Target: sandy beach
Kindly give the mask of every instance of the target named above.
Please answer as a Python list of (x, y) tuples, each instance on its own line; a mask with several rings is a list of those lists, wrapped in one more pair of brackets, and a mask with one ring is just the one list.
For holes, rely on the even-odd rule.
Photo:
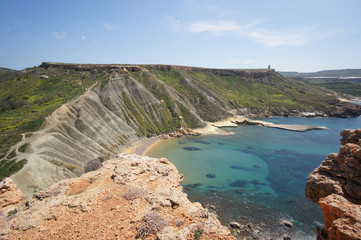
[[(193, 131), (202, 135), (231, 135), (236, 134), (233, 132), (222, 130), (223, 127), (236, 127), (241, 124), (242, 125), (257, 125), (266, 127), (277, 128), (286, 130), (291, 131), (297, 131), (301, 132), (316, 129), (328, 129), (323, 126), (299, 125), (287, 125), (275, 124), (271, 122), (256, 120), (252, 120), (246, 117), (240, 116), (235, 116), (224, 120), (216, 122), (206, 122), (206, 127), (193, 129)], [(134, 142), (131, 146), (124, 150), (124, 153), (130, 154), (147, 155), (152, 149), (156, 147), (162, 142), (168, 140), (156, 135), (155, 137), (139, 139), (141, 140)]]
[(124, 150), (124, 153), (131, 154), (146, 155), (150, 150), (161, 142), (165, 140), (159, 136), (155, 136), (155, 137), (148, 138), (144, 138), (137, 141), (132, 144), (131, 146)]

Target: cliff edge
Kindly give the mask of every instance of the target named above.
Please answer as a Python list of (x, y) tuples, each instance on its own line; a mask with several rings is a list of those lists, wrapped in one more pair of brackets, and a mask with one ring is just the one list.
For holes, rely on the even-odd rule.
[(158, 159), (135, 155), (120, 154), (117, 158), (104, 162), (102, 167), (97, 170), (89, 172), (78, 178), (65, 179), (45, 190), (37, 193), (26, 201), (1, 209), (0, 226), (0, 239), (137, 239), (234, 239), (227, 228), (221, 225), (216, 216), (205, 209), (198, 203), (191, 203), (183, 192), (181, 184), (183, 177), (167, 159)]
[(361, 128), (354, 130), (345, 130), (340, 133), (342, 137), (341, 142), (342, 145), (338, 154), (334, 153), (328, 155), (321, 165), (312, 172), (307, 180), (306, 189), (306, 196), (314, 202), (318, 203), (321, 207), (324, 215), (326, 231), (329, 239), (342, 240), (361, 239)]

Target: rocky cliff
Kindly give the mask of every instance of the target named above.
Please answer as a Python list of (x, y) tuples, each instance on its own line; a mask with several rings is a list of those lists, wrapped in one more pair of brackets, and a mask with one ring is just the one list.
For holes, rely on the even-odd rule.
[(160, 239), (164, 240), (177, 239), (234, 239), (230, 234), (229, 230), (221, 225), (214, 214), (205, 209), (198, 203), (191, 203), (183, 192), (181, 184), (183, 177), (167, 159), (157, 159), (132, 155), (121, 154), (115, 159), (106, 161), (100, 169), (86, 173), (80, 177), (63, 180), (47, 189), (36, 194), (24, 202), (12, 205), (12, 208), (1, 209), (0, 224), (0, 239), (137, 239)]
[(326, 229), (329, 239), (334, 240), (342, 240), (344, 239), (351, 240), (361, 239), (361, 128), (354, 130), (345, 130), (340, 133), (342, 137), (341, 142), (342, 145), (338, 154), (329, 154), (322, 164), (311, 173), (307, 181), (306, 188), (306, 196), (312, 201), (317, 203), (321, 206), (324, 216)]

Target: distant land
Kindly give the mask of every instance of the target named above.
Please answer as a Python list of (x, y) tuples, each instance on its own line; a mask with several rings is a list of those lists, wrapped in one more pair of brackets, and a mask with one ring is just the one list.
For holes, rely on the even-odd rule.
[(315, 78), (341, 78), (339, 79), (348, 78), (361, 78), (361, 69), (342, 69), (338, 70), (326, 70), (315, 72), (287, 72), (279, 71), (280, 74), (287, 77), (294, 77)]
[(356, 97), (361, 97), (361, 69), (343, 69), (339, 70), (327, 70), (315, 72), (310, 72), (306, 73), (302, 72), (278, 72), (286, 77), (289, 77), (298, 80), (304, 81), (314, 86), (323, 87), (334, 91), (343, 94), (347, 94), (352, 95)]

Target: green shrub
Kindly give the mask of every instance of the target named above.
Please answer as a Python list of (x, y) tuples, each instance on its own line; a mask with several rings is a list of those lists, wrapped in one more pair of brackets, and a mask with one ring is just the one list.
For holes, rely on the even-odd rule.
[(200, 239), (202, 234), (203, 234), (203, 230), (201, 229), (197, 229), (194, 233), (194, 240), (199, 240)]
[(16, 153), (14, 149), (13, 151), (8, 154), (7, 159), (11, 159), (15, 157), (16, 157)]
[(27, 143), (24, 144), (18, 148), (18, 151), (21, 152), (25, 152), (28, 147), (28, 146), (31, 144), (27, 142)]
[(16, 160), (2, 160), (0, 163), (0, 178), (4, 178), (8, 177), (17, 172), (24, 167), (27, 162), (27, 159), (23, 159), (21, 160), (16, 162)]
[(17, 209), (15, 209), (13, 210), (9, 212), (8, 211), (8, 216), (11, 216), (16, 214), (17, 213)]

